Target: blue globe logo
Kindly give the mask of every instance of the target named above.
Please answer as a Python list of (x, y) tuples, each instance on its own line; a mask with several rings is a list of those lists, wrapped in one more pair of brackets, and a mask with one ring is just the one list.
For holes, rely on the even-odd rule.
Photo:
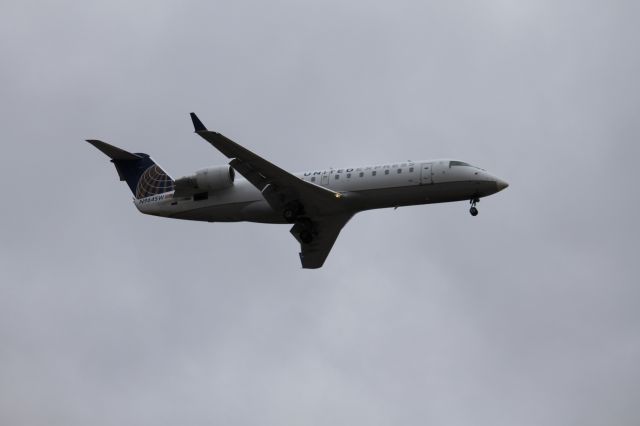
[(140, 199), (154, 195), (160, 194), (174, 190), (174, 182), (161, 168), (154, 164), (143, 173), (138, 182), (136, 189), (136, 198)]

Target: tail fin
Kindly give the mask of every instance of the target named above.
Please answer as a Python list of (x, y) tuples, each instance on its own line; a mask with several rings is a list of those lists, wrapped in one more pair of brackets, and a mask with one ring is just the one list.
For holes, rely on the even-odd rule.
[(86, 140), (91, 144), (109, 157), (115, 166), (121, 181), (126, 181), (134, 196), (139, 199), (167, 192), (174, 190), (174, 180), (155, 163), (148, 154), (140, 153), (131, 153), (101, 141), (97, 140)]

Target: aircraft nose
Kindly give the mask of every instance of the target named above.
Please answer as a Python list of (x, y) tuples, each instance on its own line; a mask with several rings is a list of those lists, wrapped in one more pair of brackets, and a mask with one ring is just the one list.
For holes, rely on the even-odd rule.
[(496, 186), (498, 191), (500, 191), (508, 187), (509, 185), (507, 182), (501, 179), (497, 178), (496, 181)]

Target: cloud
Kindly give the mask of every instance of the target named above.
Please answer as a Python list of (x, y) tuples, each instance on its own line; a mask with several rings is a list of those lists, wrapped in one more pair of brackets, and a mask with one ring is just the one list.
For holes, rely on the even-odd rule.
[[(496, 2), (234, 2), (106, 2), (48, 5), (9, 1), (0, 12), (3, 154), (0, 159), (5, 184), (0, 226), (0, 422), (4, 424), (366, 424), (637, 424), (638, 360), (639, 352), (635, 249), (637, 237), (634, 163), (640, 131), (634, 113), (640, 94), (635, 83), (638, 69), (636, 7), (629, 2)], [(290, 170), (407, 159), (457, 157), (490, 170), (510, 182), (510, 189), (480, 202), (480, 216), (471, 219), (464, 202), (358, 214), (343, 231), (324, 269), (301, 271), (295, 243), (283, 225), (189, 223), (139, 215), (131, 204), (129, 193), (105, 158), (82, 140), (94, 136), (135, 151), (148, 152), (175, 177), (226, 160), (192, 133), (189, 111), (197, 111), (205, 123)]]

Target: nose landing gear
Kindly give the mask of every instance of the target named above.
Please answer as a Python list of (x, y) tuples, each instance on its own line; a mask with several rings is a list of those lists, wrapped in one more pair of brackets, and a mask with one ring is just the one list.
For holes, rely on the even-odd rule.
[(477, 204), (480, 200), (478, 198), (474, 198), (470, 200), (471, 207), (470, 208), (470, 214), (475, 217), (476, 216), (478, 215), (478, 210), (476, 207), (476, 202)]

